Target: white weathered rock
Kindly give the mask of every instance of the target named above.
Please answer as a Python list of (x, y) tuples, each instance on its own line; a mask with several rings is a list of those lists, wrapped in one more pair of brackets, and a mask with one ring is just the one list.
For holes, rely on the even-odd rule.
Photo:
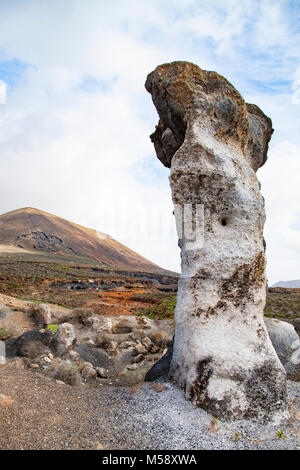
[(146, 348), (146, 349), (148, 352), (153, 344), (150, 338), (148, 337), (146, 337), (141, 340), (142, 345)]
[(6, 351), (5, 342), (0, 340), (0, 365), (2, 365), (6, 363)]
[(43, 361), (47, 363), (51, 363), (52, 362), (50, 358), (51, 357), (46, 356), (44, 358), (43, 356)]
[(75, 330), (73, 325), (69, 323), (64, 323), (60, 325), (59, 325), (56, 336), (57, 353), (62, 354), (72, 349), (76, 341), (76, 337)]
[(33, 306), (32, 307), (32, 314), (38, 326), (42, 326), (43, 327), (48, 325), (52, 323), (52, 318), (50, 306), (46, 304), (38, 304)]
[(142, 343), (138, 342), (135, 346), (134, 349), (134, 353), (137, 355), (141, 354), (145, 354), (147, 353), (147, 349), (145, 347)]
[(127, 349), (134, 349), (134, 348), (136, 344), (134, 341), (125, 341), (119, 344), (119, 348), (120, 350)]
[(107, 340), (104, 345), (104, 348), (108, 354), (113, 356), (117, 354), (118, 352), (118, 343), (115, 341), (111, 340)]
[(181, 255), (181, 272), (176, 309), (176, 331), (170, 375), (186, 392), (186, 397), (196, 405), (205, 408), (215, 416), (227, 418), (282, 419), (288, 416), (286, 401), (286, 375), (270, 341), (263, 319), (266, 290), (263, 226), (265, 221), (264, 203), (255, 171), (266, 162), (268, 143), (272, 133), (272, 123), (257, 106), (246, 104), (237, 90), (223, 77), (214, 72), (203, 71), (192, 63), (175, 62), (157, 67), (147, 78), (146, 87), (151, 94), (160, 118), (156, 131), (151, 137), (158, 157), (164, 165), (171, 168), (170, 181)]
[(275, 350), (280, 360), (286, 371), (288, 378), (294, 380), (300, 380), (300, 339), (293, 325), (287, 322), (269, 318), (265, 318), (265, 323), (271, 340)]
[(76, 362), (80, 361), (80, 356), (77, 351), (71, 349), (68, 354), (68, 358), (69, 357), (71, 361)]

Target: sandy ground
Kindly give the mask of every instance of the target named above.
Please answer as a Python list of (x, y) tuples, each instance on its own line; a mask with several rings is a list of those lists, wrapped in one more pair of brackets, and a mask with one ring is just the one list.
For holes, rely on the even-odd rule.
[(72, 386), (60, 384), (33, 371), (25, 370), (21, 360), (12, 360), (0, 367), (0, 449), (119, 449), (123, 450), (150, 449), (158, 450), (169, 449), (199, 449), (300, 449), (299, 434), (299, 419), (300, 387), (299, 383), (289, 382), (288, 389), (293, 418), (291, 422), (281, 427), (288, 439), (276, 440), (277, 426), (259, 424), (246, 421), (238, 421), (229, 423), (211, 421), (212, 417), (203, 410), (194, 408), (192, 404), (184, 399), (183, 393), (172, 384), (167, 382), (160, 386), (145, 383), (129, 388), (104, 386), (95, 388), (87, 386)]
[(24, 248), (19, 247), (11, 245), (1, 245), (0, 243), (0, 253), (34, 253), (33, 251), (24, 249)]

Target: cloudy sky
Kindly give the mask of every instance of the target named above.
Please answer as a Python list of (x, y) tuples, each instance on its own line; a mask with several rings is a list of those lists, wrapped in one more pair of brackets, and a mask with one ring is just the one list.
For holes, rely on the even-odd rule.
[(0, 213), (27, 206), (35, 207), (107, 233), (164, 267), (179, 271), (179, 257), (168, 182), (168, 172), (156, 158), (149, 137), (158, 119), (150, 96), (144, 89), (145, 78), (158, 64), (175, 60), (191, 61), (208, 70), (214, 70), (225, 76), (242, 94), (246, 101), (258, 104), (272, 119), (274, 129), (268, 162), (258, 173), (266, 203), (267, 221), (265, 229), (267, 244), (269, 282), (300, 278), (300, 210), (299, 206), (300, 146), (300, 2), (296, 0), (144, 0), (0, 0)]

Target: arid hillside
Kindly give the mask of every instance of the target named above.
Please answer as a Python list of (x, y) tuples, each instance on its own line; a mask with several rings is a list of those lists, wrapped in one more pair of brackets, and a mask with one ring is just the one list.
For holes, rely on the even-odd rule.
[(118, 242), (108, 235), (76, 224), (51, 214), (32, 208), (22, 208), (0, 216), (0, 253), (9, 253), (37, 255), (64, 258), (70, 261), (81, 262), (93, 261), (107, 267), (122, 268), (133, 270), (161, 273), (165, 270)]

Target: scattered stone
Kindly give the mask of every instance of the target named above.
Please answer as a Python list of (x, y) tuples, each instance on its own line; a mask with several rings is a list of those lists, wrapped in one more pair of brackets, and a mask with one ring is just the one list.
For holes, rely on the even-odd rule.
[(80, 361), (80, 356), (77, 351), (73, 350), (70, 350), (68, 354), (69, 358), (70, 356), (71, 361), (78, 362), (76, 361)]
[(145, 358), (143, 354), (138, 354), (140, 355), (135, 356), (133, 360), (135, 364), (142, 362), (144, 359)]
[(64, 323), (60, 325), (59, 325), (55, 338), (54, 342), (56, 347), (57, 355), (61, 355), (67, 352), (73, 348), (76, 342), (76, 337), (74, 327), (72, 324), (68, 323)]
[(1, 406), (6, 408), (7, 407), (11, 407), (14, 402), (14, 401), (10, 396), (2, 394), (0, 394), (0, 404)]
[(134, 348), (136, 343), (133, 341), (126, 341), (119, 344), (119, 349), (128, 349), (132, 348), (132, 349)]
[(112, 333), (117, 334), (124, 334), (132, 332), (132, 327), (127, 324), (128, 323), (122, 322), (118, 322), (118, 323), (113, 325), (111, 331)]
[(214, 433), (218, 431), (220, 427), (218, 419), (217, 419), (214, 417), (213, 416), (210, 422), (211, 423), (206, 424), (208, 430), (212, 433)]
[(93, 368), (93, 365), (89, 362), (84, 362), (79, 365), (79, 370), (81, 373), (83, 369), (87, 367), (89, 368)]
[(143, 344), (139, 343), (135, 345), (134, 350), (134, 351), (136, 355), (145, 354), (147, 353), (147, 350)]
[(101, 378), (107, 378), (108, 376), (108, 372), (105, 368), (97, 367), (95, 369), (97, 373), (97, 375)]
[(163, 384), (159, 383), (154, 383), (151, 388), (157, 392), (158, 393), (160, 393), (165, 390), (165, 386)]
[(157, 354), (155, 353), (159, 352), (160, 349), (159, 346), (158, 347), (155, 343), (151, 348), (150, 352), (153, 354)]
[(116, 341), (110, 340), (111, 341), (107, 341), (104, 346), (105, 346), (104, 348), (107, 352), (108, 354), (112, 355), (116, 355), (118, 348), (118, 343)]
[(150, 338), (148, 337), (144, 337), (146, 338), (143, 338), (141, 342), (144, 347), (146, 348), (147, 352), (149, 351), (153, 343), (152, 342)]
[(81, 375), (86, 379), (93, 379), (93, 380), (97, 378), (97, 374), (96, 370), (92, 367), (84, 367), (81, 371)]
[(52, 318), (51, 313), (50, 306), (46, 304), (38, 304), (32, 306), (29, 313), (32, 315), (37, 325), (42, 328), (52, 323)]
[(31, 363), (30, 366), (30, 368), (34, 369), (38, 369), (40, 367), (39, 364), (35, 363)]
[(56, 383), (60, 385), (65, 385), (65, 382), (64, 382), (60, 380), (56, 380)]
[(127, 370), (134, 371), (132, 370), (137, 370), (137, 364), (135, 363), (133, 364), (131, 364), (126, 367)]
[(133, 394), (138, 393), (140, 390), (142, 385), (144, 385), (144, 382), (139, 382), (141, 383), (138, 383), (130, 387), (130, 392)]
[(150, 338), (152, 341), (154, 343), (159, 347), (166, 345), (167, 343), (168, 336), (166, 332), (162, 330), (159, 330), (150, 335)]

